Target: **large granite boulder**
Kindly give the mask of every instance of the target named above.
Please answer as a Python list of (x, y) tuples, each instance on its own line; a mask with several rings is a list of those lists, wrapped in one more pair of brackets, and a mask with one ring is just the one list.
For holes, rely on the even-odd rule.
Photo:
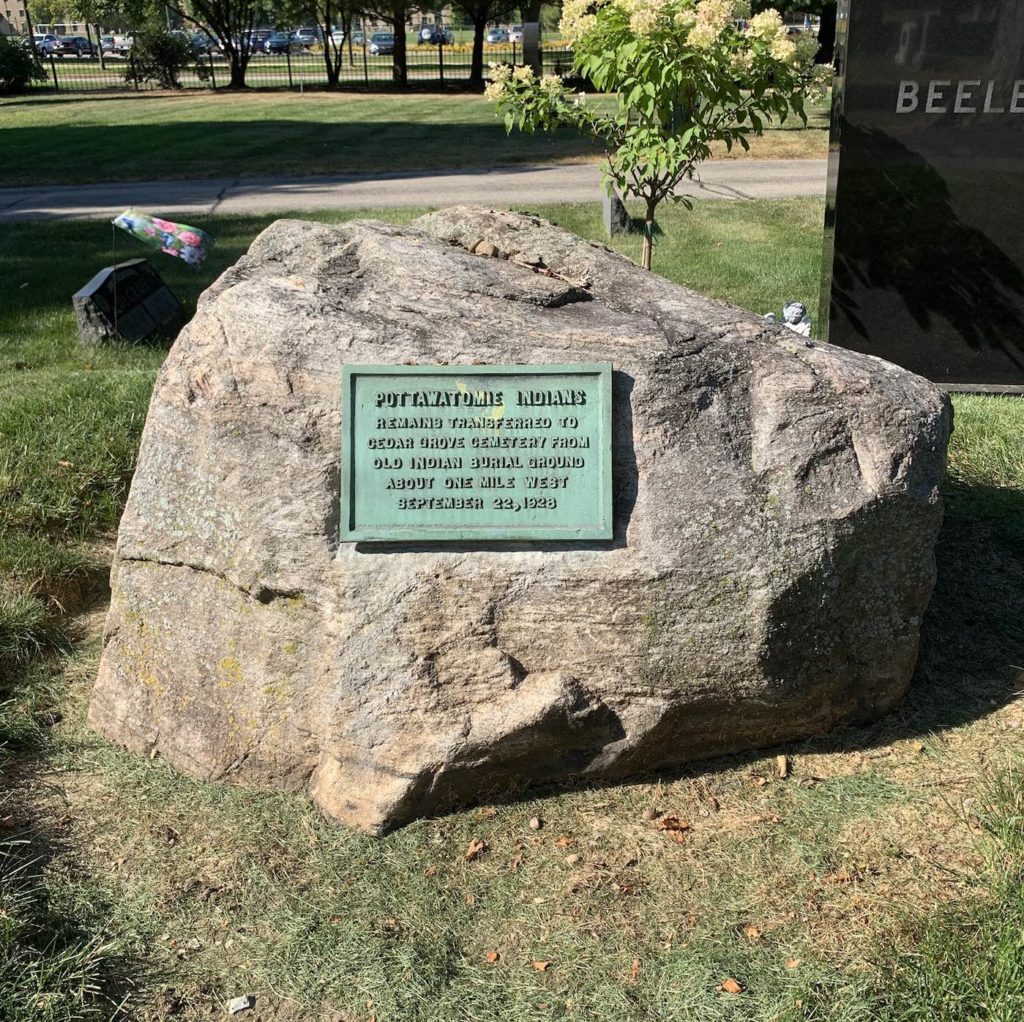
[[(159, 374), (118, 542), (106, 643), (89, 717), (101, 734), (200, 777), (308, 791), (329, 816), (375, 831), (518, 784), (563, 778), (618, 778), (703, 757), (786, 741), (880, 714), (901, 699), (915, 665), (920, 621), (934, 583), (933, 546), (942, 516), (939, 492), (951, 422), (948, 401), (931, 383), (880, 360), (806, 340), (745, 312), (679, 287), (533, 216), (460, 207), (427, 216), (405, 229), (367, 220), (338, 226), (278, 221), (208, 290)], [(339, 545), (339, 375), (345, 363), (473, 363), (613, 362), (615, 540), (608, 543), (395, 547)]]

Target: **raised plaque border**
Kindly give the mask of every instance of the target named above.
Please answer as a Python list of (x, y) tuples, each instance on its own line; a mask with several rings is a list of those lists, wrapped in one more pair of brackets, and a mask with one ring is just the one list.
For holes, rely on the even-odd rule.
[[(404, 543), (507, 542), (612, 540), (614, 536), (612, 489), (612, 363), (532, 364), (475, 365), (468, 364), (411, 366), (401, 365), (347, 365), (342, 368), (341, 399), (340, 542)], [(351, 399), (358, 376), (452, 376), (461, 374), (476, 376), (499, 375), (595, 375), (599, 377), (600, 417), (598, 428), (600, 482), (599, 489), (600, 505), (594, 526), (539, 528), (535, 526), (517, 528), (488, 526), (472, 527), (429, 526), (416, 528), (352, 528), (355, 459), (350, 440), (354, 428), (355, 404)]]

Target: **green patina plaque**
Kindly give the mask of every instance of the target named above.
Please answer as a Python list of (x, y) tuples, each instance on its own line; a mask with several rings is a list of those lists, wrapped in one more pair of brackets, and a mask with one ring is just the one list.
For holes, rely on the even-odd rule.
[(342, 372), (341, 541), (603, 540), (613, 537), (611, 459), (611, 364), (568, 365), (399, 366), (347, 366)]

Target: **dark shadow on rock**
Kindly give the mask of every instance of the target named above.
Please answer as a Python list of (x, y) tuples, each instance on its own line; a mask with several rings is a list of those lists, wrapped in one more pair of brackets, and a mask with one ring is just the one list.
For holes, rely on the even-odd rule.
[[(1024, 666), (1024, 490), (965, 485), (947, 480), (945, 497), (947, 504), (946, 519), (936, 548), (937, 584), (923, 622), (919, 657), (907, 695), (893, 710), (869, 724), (840, 726), (825, 734), (788, 742), (774, 743), (745, 751), (615, 778), (585, 778), (548, 785), (541, 783), (478, 796), (475, 801), (509, 804), (577, 789), (599, 789), (656, 780), (671, 781), (705, 776), (758, 763), (780, 751), (796, 755), (848, 753), (884, 747), (898, 741), (960, 727), (985, 717), (1019, 695), (1014, 686)], [(721, 721), (722, 707), (690, 708), (694, 716)], [(756, 741), (738, 713), (736, 719), (739, 740)], [(630, 764), (631, 769), (643, 771), (643, 761)]]
[[(831, 299), (833, 320), (845, 317), (860, 336), (867, 338), (865, 301), (886, 304), (898, 297), (922, 332), (932, 330), (940, 319), (948, 322), (972, 349), (996, 348), (1015, 365), (1024, 369), (1024, 270), (980, 229), (961, 220), (946, 178), (926, 159), (886, 133), (846, 123), (843, 128), (838, 204), (844, 212), (837, 221)], [(914, 367), (922, 362), (919, 352), (902, 357), (898, 347), (886, 348), (886, 357)]]

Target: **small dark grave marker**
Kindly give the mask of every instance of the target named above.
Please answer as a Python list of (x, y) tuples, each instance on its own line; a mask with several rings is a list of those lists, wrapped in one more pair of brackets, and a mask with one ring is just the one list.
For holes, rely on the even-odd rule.
[(613, 188), (604, 192), (602, 204), (603, 221), (606, 233), (610, 235), (630, 233), (631, 228), (631, 218), (622, 200)]
[(140, 258), (104, 268), (72, 297), (80, 341), (91, 344), (119, 338), (131, 342), (139, 342), (158, 336), (172, 339), (184, 323), (184, 315), (180, 302), (148, 261)]
[(839, 9), (822, 308), (827, 309), (829, 342), (882, 357), (955, 389), (1024, 390), (1024, 0), (994, 0), (984, 3), (944, 0), (842, 0)]

